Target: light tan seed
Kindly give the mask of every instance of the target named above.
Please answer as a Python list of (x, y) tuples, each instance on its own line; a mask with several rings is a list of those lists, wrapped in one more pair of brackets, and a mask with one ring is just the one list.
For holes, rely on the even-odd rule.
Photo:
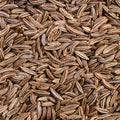
[(116, 19), (119, 19), (118, 15), (117, 17), (116, 14), (112, 12), (109, 8), (104, 5), (103, 4), (103, 8), (105, 11), (106, 12), (111, 16)]
[(69, 115), (74, 113), (76, 111), (74, 110), (68, 110), (70, 111), (61, 112), (64, 114)]
[(47, 112), (47, 108), (45, 107), (43, 107), (42, 112), (41, 120), (44, 120), (46, 116)]
[(38, 102), (37, 105), (37, 109), (38, 119), (41, 117), (42, 113), (42, 107), (40, 102)]
[(90, 27), (82, 26), (83, 30), (88, 33), (90, 33), (91, 29)]
[(31, 39), (36, 39), (45, 33), (47, 29), (42, 29), (44, 30), (39, 30), (38, 33), (31, 37)]
[(31, 22), (36, 28), (43, 28), (43, 25), (36, 21), (33, 17), (29, 16), (28, 18)]
[(47, 117), (46, 118), (47, 120), (51, 120), (52, 118), (52, 111), (51, 107), (48, 107), (47, 110)]
[(51, 41), (56, 39), (59, 28), (58, 26), (57, 26), (53, 28), (50, 32), (48, 36), (48, 41)]
[(13, 39), (18, 35), (18, 33), (14, 33), (12, 34), (8, 37), (6, 38), (5, 42), (6, 44)]
[(4, 58), (4, 54), (3, 49), (0, 48), (0, 59), (3, 60)]
[(115, 89), (115, 87), (104, 79), (102, 79), (103, 85), (105, 85), (106, 88), (111, 89)]
[(59, 8), (54, 4), (49, 3), (45, 3), (40, 6), (45, 10), (50, 11), (55, 11)]
[(78, 81), (76, 82), (76, 86), (80, 93), (84, 93), (82, 87)]
[(72, 110), (76, 109), (79, 105), (80, 104), (72, 104), (65, 106), (60, 109), (63, 111)]
[(99, 111), (101, 113), (108, 113), (108, 110), (103, 108), (97, 107), (94, 108)]
[(24, 18), (29, 16), (31, 15), (27, 12), (23, 12), (25, 13), (21, 13), (19, 16), (20, 18)]
[(8, 24), (4, 29), (0, 31), (0, 37), (1, 37), (5, 36), (8, 32), (10, 28), (10, 26)]
[(52, 108), (52, 120), (56, 120), (56, 113), (53, 107)]
[(97, 78), (102, 80), (103, 79), (108, 79), (109, 77), (109, 76), (99, 73), (95, 72), (95, 75)]
[(49, 78), (51, 79), (55, 79), (55, 78), (49, 69), (46, 69), (46, 73)]
[(37, 73), (32, 70), (28, 68), (24, 67), (21, 66), (20, 68), (25, 72), (30, 74), (33, 75), (37, 75), (35, 74)]
[(9, 18), (9, 14), (3, 11), (0, 11), (0, 16)]
[(115, 70), (114, 71), (118, 76), (120, 73), (120, 69), (119, 68)]
[(0, 0), (0, 8), (6, 5), (7, 1), (4, 1)]
[[(13, 77), (17, 74), (15, 73), (8, 73), (0, 77), (0, 83), (8, 78)], [(10, 71), (10, 69), (7, 71), (6, 72)], [(11, 69), (11, 71), (15, 71), (13, 70)], [(2, 71), (2, 73), (3, 73), (3, 72)]]
[(119, 62), (110, 62), (106, 64), (105, 63), (105, 68), (112, 67), (116, 66), (118, 63)]
[(23, 18), (23, 21), (25, 25), (31, 29), (36, 30), (35, 26), (29, 21), (25, 18)]
[(0, 90), (0, 94), (1, 96), (7, 93), (8, 89), (8, 87), (5, 88), (1, 89)]
[(73, 16), (69, 13), (63, 8), (60, 8), (59, 10), (64, 16), (65, 17), (69, 19), (73, 19)]
[(81, 119), (81, 116), (79, 115), (70, 115), (66, 117), (68, 120), (71, 119)]
[(56, 5), (61, 7), (65, 7), (65, 3), (64, 5), (62, 2), (55, 0), (49, 0), (50, 2)]
[(105, 54), (116, 48), (118, 45), (119, 44), (113, 44), (109, 46), (104, 49), (103, 54)]
[(14, 69), (12, 68), (4, 68), (0, 70), (0, 74), (4, 73), (5, 72), (14, 71)]
[(55, 57), (50, 53), (47, 52), (48, 57), (57, 63), (61, 63), (61, 61)]
[(82, 5), (78, 11), (77, 14), (77, 16), (79, 19), (82, 15), (87, 6), (87, 4), (82, 4)]
[(95, 55), (96, 56), (100, 55), (105, 49), (108, 45), (105, 45), (101, 46), (96, 50)]
[(0, 113), (2, 113), (7, 110), (8, 106), (6, 105), (4, 106), (0, 105)]
[(86, 34), (82, 32), (76, 29), (75, 29), (72, 27), (68, 25), (66, 25), (66, 29), (71, 33), (79, 35), (84, 35)]
[(16, 104), (17, 106), (18, 98), (15, 98), (14, 101), (13, 100), (9, 106), (9, 110), (13, 109)]
[(90, 60), (89, 59), (85, 53), (79, 51), (75, 51), (75, 54), (79, 57), (86, 60)]
[(109, 20), (105, 17), (101, 17), (97, 19), (96, 20), (94, 26), (92, 28), (91, 32), (94, 32), (105, 23)]
[(30, 114), (30, 112), (24, 112), (26, 113), (21, 113), (21, 114), (13, 118), (13, 120), (26, 119)]
[(53, 42), (50, 42), (52, 43), (47, 45), (43, 48), (46, 50), (59, 50), (62, 46), (60, 45), (62, 44), (57, 41)]
[(29, 84), (27, 82), (22, 88), (19, 94), (19, 96), (22, 96), (27, 90), (28, 92), (29, 86)]
[(62, 75), (61, 79), (63, 85), (65, 83), (68, 76), (68, 71), (69, 69), (67, 67), (63, 73), (63, 77)]
[(58, 99), (61, 100), (63, 100), (63, 99), (51, 86), (50, 88), (51, 93)]
[(49, 107), (55, 105), (51, 102), (42, 102), (42, 106)]

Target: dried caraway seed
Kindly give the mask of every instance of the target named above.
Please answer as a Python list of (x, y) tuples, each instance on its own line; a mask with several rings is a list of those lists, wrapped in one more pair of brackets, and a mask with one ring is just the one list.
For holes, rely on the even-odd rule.
[(98, 18), (95, 22), (94, 27), (93, 25), (91, 32), (95, 32), (100, 26), (108, 21), (109, 20), (105, 17), (102, 17)]
[(25, 67), (21, 67), (21, 68), (23, 71), (32, 75), (36, 75), (36, 72), (35, 72), (30, 69)]
[(62, 2), (55, 0), (47, 0), (54, 4), (61, 7), (65, 7), (65, 3), (64, 5)]
[(72, 27), (68, 25), (66, 25), (66, 29), (70, 32), (74, 34), (81, 35), (85, 35), (85, 33), (80, 31), (80, 30), (75, 29)]
[(73, 16), (69, 13), (63, 8), (60, 8), (59, 10), (65, 17), (69, 19), (73, 19)]
[(58, 99), (60, 100), (64, 100), (63, 99), (51, 86), (50, 90), (53, 95), (54, 96)]
[(103, 84), (106, 88), (111, 89), (115, 89), (115, 87), (104, 79), (102, 79)]
[(83, 58), (81, 59), (89, 60), (89, 59), (85, 53), (79, 51), (75, 51), (75, 53), (77, 56)]

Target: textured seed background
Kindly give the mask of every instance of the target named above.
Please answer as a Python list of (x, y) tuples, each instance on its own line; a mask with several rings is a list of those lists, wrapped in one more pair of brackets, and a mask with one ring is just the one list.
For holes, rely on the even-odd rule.
[(120, 120), (120, 0), (0, 0), (0, 120)]

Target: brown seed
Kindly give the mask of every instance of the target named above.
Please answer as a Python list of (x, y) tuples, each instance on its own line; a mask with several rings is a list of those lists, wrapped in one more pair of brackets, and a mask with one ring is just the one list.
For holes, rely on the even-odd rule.
[(94, 25), (91, 31), (91, 32), (95, 32), (98, 28), (108, 21), (109, 20), (105, 17), (101, 17), (96, 20)]
[(59, 8), (54, 4), (49, 3), (45, 3), (40, 6), (45, 10), (50, 11), (55, 11)]
[(57, 99), (62, 100), (64, 99), (51, 87), (50, 90), (51, 92)]
[(7, 34), (10, 28), (10, 26), (8, 24), (4, 29), (0, 31), (0, 37), (2, 37)]
[(44, 102), (43, 101), (42, 106), (49, 107), (55, 105), (51, 102)]
[(51, 115), (52, 111), (51, 107), (48, 107), (47, 110), (47, 115), (46, 119), (49, 120), (51, 120), (52, 115), (51, 117), (52, 113)]
[(38, 119), (41, 117), (42, 113), (42, 107), (40, 102), (38, 102), (37, 105), (37, 107)]
[(7, 105), (3, 106), (1, 104), (0, 109), (0, 113), (2, 113), (7, 110), (8, 105), (7, 107)]
[(108, 79), (108, 76), (104, 75), (105, 74), (97, 73), (96, 71), (95, 75), (97, 78), (102, 80), (103, 79)]
[(7, 12), (1, 11), (0, 12), (0, 16), (9, 18), (9, 14), (5, 13)]
[(79, 92), (84, 93), (82, 87), (79, 82), (76, 82), (76, 86), (79, 91)]
[(30, 112), (25, 113), (27, 112), (23, 113), (22, 113), (16, 117), (13, 118), (13, 120), (25, 119), (29, 116)]
[(4, 89), (0, 89), (0, 94), (1, 96), (7, 93), (8, 89), (9, 88), (2, 88)]
[(43, 28), (43, 26), (32, 17), (30, 16), (28, 17), (32, 24), (37, 28)]
[(111, 89), (115, 89), (115, 87), (104, 79), (102, 79), (103, 85), (105, 85), (106, 88)]
[(99, 107), (95, 107), (95, 109), (99, 111), (101, 113), (108, 113), (108, 111), (109, 110), (105, 109)]
[(85, 33), (80, 31), (80, 30), (75, 29), (72, 27), (68, 25), (66, 25), (66, 29), (70, 32), (74, 34), (81, 35), (85, 35)]
[(116, 69), (114, 72), (119, 75), (120, 73), (120, 69)]
[(43, 107), (42, 111), (42, 115), (40, 119), (43, 120), (45, 119), (47, 112), (47, 108), (45, 107)]
[(53, 107), (52, 108), (52, 120), (56, 120), (56, 113)]
[(60, 8), (59, 10), (64, 16), (65, 17), (69, 19), (73, 19), (73, 16), (69, 13), (63, 8)]
[(85, 53), (79, 51), (75, 51), (75, 53), (77, 56), (83, 58), (81, 59), (89, 60), (89, 59)]
[(12, 57), (1, 62), (0, 61), (0, 66), (5, 66), (16, 61), (19, 57), (20, 56), (15, 56), (13, 57)]
[(58, 35), (57, 32), (58, 34), (59, 28), (58, 26), (57, 26), (53, 28), (50, 32), (48, 36), (48, 41), (56, 40), (56, 39)]
[(82, 4), (82, 5), (78, 11), (77, 16), (79, 19), (81, 17), (84, 11), (87, 6), (87, 4)]
[(65, 7), (65, 6), (62, 2), (55, 0), (49, 0), (50, 2), (61, 7)]
[(79, 105), (80, 104), (71, 104), (66, 106), (60, 109), (63, 111), (72, 110), (76, 109)]
[(62, 83), (63, 84), (64, 84), (68, 76), (68, 69), (67, 67), (63, 73), (63, 75), (61, 79)]
[(4, 68), (0, 70), (0, 74), (4, 73), (5, 72), (14, 71), (14, 69), (12, 68)]
[(31, 37), (33, 38), (30, 39), (35, 39), (39, 37), (45, 33), (47, 29), (42, 29), (44, 30), (39, 30), (38, 33)]
[(103, 53), (105, 54), (116, 48), (118, 45), (117, 44), (113, 44), (109, 46), (104, 49)]
[(96, 50), (95, 55), (96, 56), (97, 56), (103, 52), (107, 46), (108, 45), (104, 45), (102, 46), (101, 46)]
[(34, 71), (29, 69), (29, 68), (24, 67), (20, 67), (23, 71), (32, 75), (36, 75), (36, 71), (35, 73)]

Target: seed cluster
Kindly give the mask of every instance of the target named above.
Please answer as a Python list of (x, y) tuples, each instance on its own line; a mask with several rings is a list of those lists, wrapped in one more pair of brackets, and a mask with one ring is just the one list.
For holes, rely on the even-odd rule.
[(0, 120), (120, 120), (120, 0), (0, 0)]

